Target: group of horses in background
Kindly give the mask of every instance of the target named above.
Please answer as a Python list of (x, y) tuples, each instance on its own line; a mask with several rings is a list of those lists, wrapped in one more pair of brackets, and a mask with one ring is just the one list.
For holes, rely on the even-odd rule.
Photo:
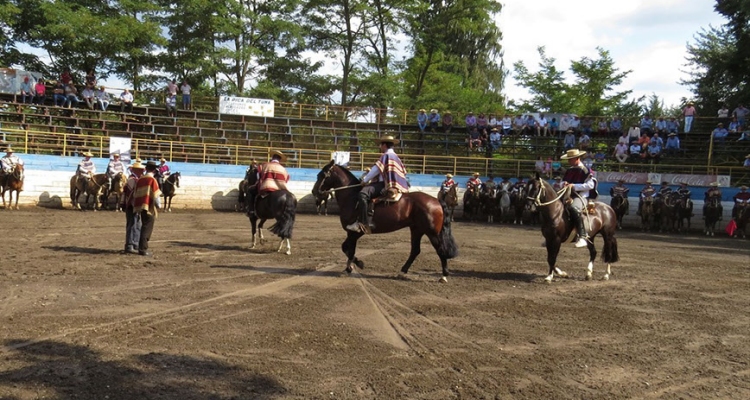
[[(112, 180), (112, 185), (110, 188), (107, 174), (101, 173), (92, 175), (84, 180), (75, 175), (70, 180), (70, 197), (73, 208), (80, 210), (89, 207), (95, 211), (100, 210), (104, 208), (117, 211), (121, 211), (121, 199), (128, 179), (124, 173), (118, 173)], [(180, 172), (174, 172), (165, 179), (162, 184), (161, 190), (164, 201), (162, 205), (163, 210), (171, 212), (172, 200), (176, 193), (176, 189), (180, 187), (180, 182), (181, 176)]]
[[(678, 192), (673, 192), (668, 194), (644, 198), (641, 210), (641, 229), (645, 232), (665, 232), (688, 233), (691, 225), (691, 219), (693, 215), (693, 203), (690, 199), (682, 197)], [(712, 233), (719, 218), (717, 203), (710, 207), (718, 212), (706, 217), (706, 226), (711, 226)]]
[(477, 189), (469, 188), (464, 194), (463, 206), (464, 204), (463, 215), (464, 219), (470, 221), (485, 220), (489, 223), (499, 222), (505, 223), (534, 225), (538, 224), (538, 212), (535, 205), (527, 197), (527, 186), (515, 187), (509, 182), (502, 182), (498, 184), (483, 183)]

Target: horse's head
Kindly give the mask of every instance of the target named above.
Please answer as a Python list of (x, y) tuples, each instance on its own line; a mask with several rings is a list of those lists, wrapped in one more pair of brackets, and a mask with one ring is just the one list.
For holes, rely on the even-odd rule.
[(20, 164), (16, 164), (13, 170), (12, 174), (17, 180), (22, 181), (24, 180), (24, 165)]
[(258, 168), (257, 164), (252, 164), (247, 168), (244, 180), (251, 186), (255, 184), (257, 180), (257, 176)]
[(317, 178), (312, 190), (314, 194), (324, 192), (341, 187), (361, 183), (348, 169), (335, 165), (334, 160), (332, 160), (324, 166), (318, 174)]
[(169, 175), (171, 176), (167, 179), (172, 181), (173, 184), (174, 182), (175, 187), (179, 188), (180, 186), (180, 180), (181, 176), (180, 172), (175, 172)]

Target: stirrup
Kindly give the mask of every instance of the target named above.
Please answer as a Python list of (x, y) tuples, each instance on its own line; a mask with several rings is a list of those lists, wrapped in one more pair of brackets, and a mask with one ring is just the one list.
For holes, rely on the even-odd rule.
[(580, 248), (587, 247), (589, 242), (589, 237), (587, 236), (579, 236), (578, 240), (576, 241), (574, 245), (576, 248)]
[(355, 222), (346, 226), (345, 229), (354, 232), (360, 232), (365, 234), (369, 234), (371, 233), (371, 229), (368, 225), (355, 221)]

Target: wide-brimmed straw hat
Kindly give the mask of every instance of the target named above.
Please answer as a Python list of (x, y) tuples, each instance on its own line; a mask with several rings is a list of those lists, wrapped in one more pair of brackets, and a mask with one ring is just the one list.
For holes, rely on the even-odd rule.
[(472, 176), (477, 177), (481, 175), (477, 172), (474, 172)]
[(750, 159), (750, 154), (749, 154), (745, 156), (746, 159)]
[(644, 183), (649, 184), (653, 184), (653, 181), (649, 180), (648, 180)]
[(743, 185), (738, 188), (741, 190), (748, 190), (748, 186), (744, 185)]
[(14, 151), (10, 145), (8, 146), (7, 147), (5, 151), (7, 153), (13, 153)]
[(685, 181), (682, 181), (678, 183), (681, 185), (687, 185), (689, 184)]
[(557, 175), (553, 177), (554, 180), (558, 180), (562, 179), (562, 177), (558, 175)]
[(287, 156), (285, 154), (278, 150), (271, 150), (269, 154), (269, 157), (277, 156), (280, 157), (281, 161), (281, 162), (285, 162), (287, 160)]
[(399, 143), (399, 140), (395, 138), (391, 135), (385, 135), (385, 136), (378, 138), (375, 139), (375, 143), (379, 145), (381, 143), (391, 143), (395, 145)]
[(130, 166), (131, 169), (137, 169), (141, 170), (146, 168), (145, 167), (140, 161), (136, 161), (133, 165)]
[(85, 157), (93, 157), (94, 155), (90, 152), (85, 152), (81, 154)]
[(712, 187), (717, 187), (719, 186), (718, 182), (713, 182), (708, 185)]
[(567, 152), (560, 157), (563, 160), (579, 158), (586, 154), (586, 151), (582, 151), (578, 149), (569, 149), (571, 150), (567, 150)]
[(445, 175), (447, 179), (448, 178), (449, 179), (453, 177), (453, 175), (449, 173)]
[(433, 108), (433, 109), (430, 110), (431, 113), (437, 113), (438, 111), (438, 110)]
[(160, 158), (160, 159), (159, 161), (163, 163), (166, 163), (167, 160), (164, 158)]
[(677, 134), (673, 132), (671, 133), (670, 133), (667, 135), (671, 137), (672, 136), (677, 136)]
[(419, 112), (426, 112), (426, 110), (424, 109), (419, 109)]
[(625, 183), (625, 180), (623, 179), (618, 179), (617, 182), (620, 183)]

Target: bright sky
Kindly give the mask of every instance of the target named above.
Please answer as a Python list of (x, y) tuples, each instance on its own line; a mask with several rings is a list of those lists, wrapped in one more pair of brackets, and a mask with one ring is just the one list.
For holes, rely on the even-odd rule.
[(530, 71), (538, 71), (538, 58), (537, 47), (545, 46), (547, 55), (556, 59), (558, 69), (566, 71), (565, 76), (572, 79), (569, 69), (571, 60), (577, 60), (583, 57), (597, 57), (596, 46), (609, 51), (617, 67), (621, 70), (633, 70), (619, 90), (633, 90), (634, 97), (655, 93), (664, 100), (666, 105), (678, 105), (680, 97), (691, 97), (688, 88), (679, 84), (679, 80), (687, 75), (680, 71), (685, 69), (686, 43), (694, 43), (693, 37), (700, 29), (723, 24), (725, 20), (714, 11), (715, 0), (626, 0), (622, 1), (604, 0), (509, 0), (504, 4), (498, 23), (503, 33), (504, 61), (512, 76), (506, 82), (506, 94), (511, 99), (524, 99), (530, 97), (526, 89), (519, 87), (513, 78), (513, 63), (522, 60)]

